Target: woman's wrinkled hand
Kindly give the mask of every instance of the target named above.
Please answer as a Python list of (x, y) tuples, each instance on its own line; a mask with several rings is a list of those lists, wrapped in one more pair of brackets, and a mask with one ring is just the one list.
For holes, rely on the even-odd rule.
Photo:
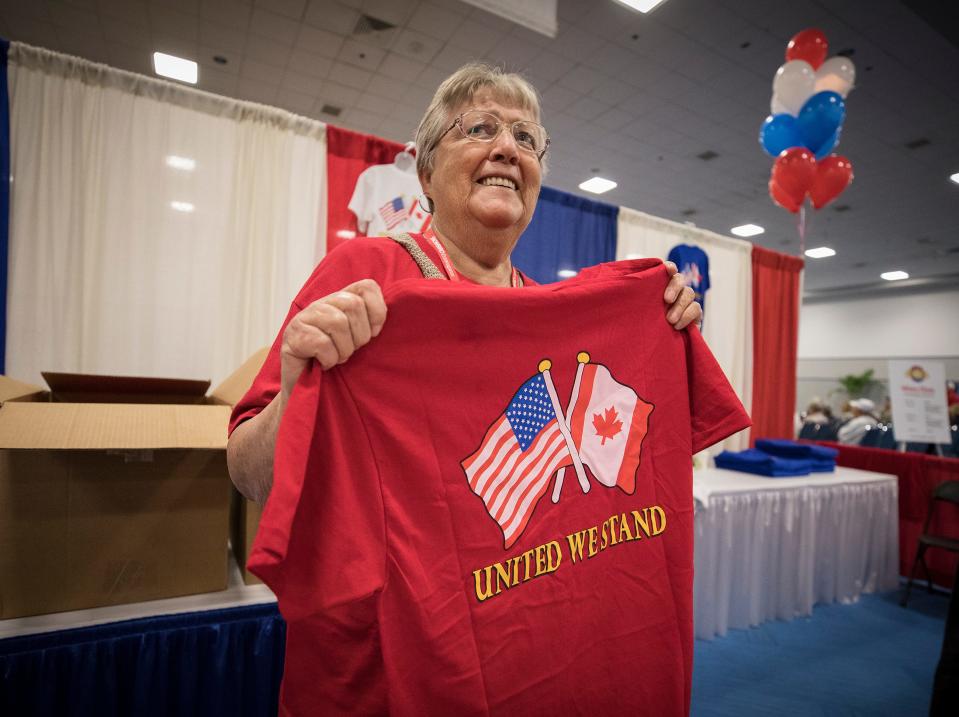
[(295, 315), (284, 329), (281, 350), (281, 392), (288, 398), (300, 375), (311, 360), (315, 360), (326, 370), (347, 361), (354, 352), (379, 334), (386, 319), (387, 309), (379, 286), (373, 279), (365, 279), (351, 284), (336, 292), (314, 302)]

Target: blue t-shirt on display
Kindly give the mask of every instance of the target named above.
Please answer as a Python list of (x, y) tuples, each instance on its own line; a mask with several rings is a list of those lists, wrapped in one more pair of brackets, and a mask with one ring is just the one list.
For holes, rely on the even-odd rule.
[(694, 290), (696, 299), (701, 305), (705, 312), (705, 293), (710, 288), (708, 256), (704, 250), (694, 245), (680, 244), (671, 249), (667, 258), (677, 265), (679, 272), (683, 274), (686, 280), (686, 285)]

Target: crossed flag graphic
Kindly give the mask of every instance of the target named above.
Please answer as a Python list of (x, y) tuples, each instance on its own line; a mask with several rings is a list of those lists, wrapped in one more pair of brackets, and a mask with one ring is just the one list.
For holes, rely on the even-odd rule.
[(551, 363), (547, 358), (540, 362), (537, 373), (520, 385), (502, 414), (492, 423), (478, 449), (461, 463), (472, 491), (483, 500), (486, 509), (503, 531), (504, 547), (508, 549), (521, 535), (555, 473), (552, 501), (558, 504), (567, 468), (572, 468), (584, 493), (591, 489), (584, 466), (588, 467), (594, 478), (605, 487), (618, 487), (628, 494), (634, 492), (642, 445), (654, 406), (640, 398), (632, 388), (615, 380), (606, 366), (590, 362), (589, 353), (582, 352), (577, 355), (578, 365), (567, 414), (562, 411), (550, 373)]

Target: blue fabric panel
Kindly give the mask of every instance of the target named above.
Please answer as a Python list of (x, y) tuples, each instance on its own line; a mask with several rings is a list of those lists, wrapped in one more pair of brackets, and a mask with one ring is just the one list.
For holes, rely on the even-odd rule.
[(756, 448), (771, 455), (789, 458), (804, 458), (835, 461), (839, 453), (838, 449), (807, 443), (801, 443), (785, 439), (758, 439), (755, 444)]
[(10, 134), (7, 69), (7, 60), (9, 45), (7, 40), (0, 38), (0, 374), (5, 372), (6, 325), (7, 307), (8, 259), (9, 233), (10, 151)]
[(97, 626), (0, 640), (0, 715), (59, 717), (100, 716), (236, 715), (262, 717), (276, 715), (285, 646), (285, 626), (275, 604), (270, 604), (125, 621)]
[(615, 259), (617, 231), (618, 207), (590, 200), (543, 186), (533, 218), (513, 252), (512, 260), (519, 269), (540, 283), (550, 283), (560, 280), (559, 271), (565, 269), (577, 271), (583, 268)]

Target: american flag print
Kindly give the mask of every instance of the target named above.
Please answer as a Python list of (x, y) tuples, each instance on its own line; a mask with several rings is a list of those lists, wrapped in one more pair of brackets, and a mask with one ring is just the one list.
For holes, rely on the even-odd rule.
[(385, 223), (387, 229), (392, 229), (407, 218), (408, 212), (405, 207), (402, 197), (398, 196), (382, 205), (378, 210)]
[(573, 460), (559, 423), (543, 374), (539, 372), (520, 386), (504, 411), (489, 428), (479, 448), (461, 463), (472, 491), (482, 499), (489, 514), (503, 530), (504, 548), (510, 548), (522, 534), (531, 517), (540, 498), (545, 494), (552, 476), (561, 467), (572, 465)]

